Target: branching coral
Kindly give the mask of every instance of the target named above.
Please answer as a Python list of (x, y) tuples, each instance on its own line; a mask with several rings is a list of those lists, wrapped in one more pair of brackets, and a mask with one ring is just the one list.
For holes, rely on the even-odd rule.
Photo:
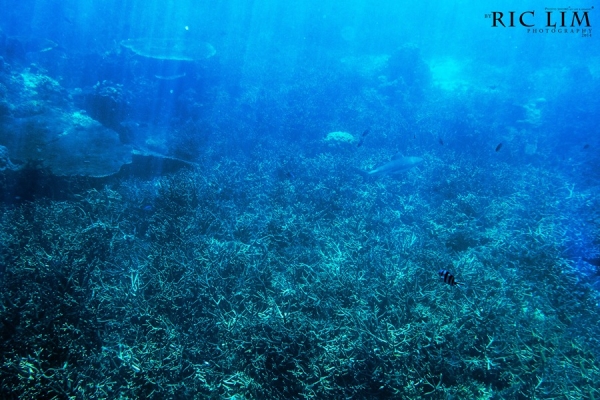
[[(201, 171), (184, 171), (149, 182), (128, 180), (100, 190), (90, 190), (67, 202), (40, 201), (4, 208), (0, 218), (2, 239), (1, 350), (2, 396), (43, 395), (57, 396), (170, 398), (177, 397), (326, 398), (419, 397), (544, 397), (566, 393), (573, 398), (598, 396), (595, 384), (599, 379), (597, 327), (597, 295), (562, 254), (558, 226), (565, 217), (544, 218), (546, 210), (557, 208), (556, 200), (530, 192), (498, 191), (501, 183), (520, 186), (527, 177), (557, 188), (563, 183), (540, 171), (487, 176), (464, 160), (437, 185), (441, 200), (420, 195), (438, 173), (437, 159), (431, 158), (420, 172), (424, 178), (365, 182), (338, 167), (336, 157), (325, 155), (297, 162), (294, 177), (258, 173), (274, 169), (268, 156), (244, 163), (227, 160)], [(437, 281), (436, 270), (449, 267), (465, 285), (456, 289)], [(458, 176), (467, 170), (472, 180), (485, 179), (485, 184), (459, 182)]]

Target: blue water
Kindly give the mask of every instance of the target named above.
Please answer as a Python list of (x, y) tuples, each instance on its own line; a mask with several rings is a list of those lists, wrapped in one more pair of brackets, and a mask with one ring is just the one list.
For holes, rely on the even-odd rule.
[[(599, 11), (589, 3), (498, 2), (484, 5), (464, 0), (452, 5), (369, 1), (213, 1), (209, 2), (113, 1), (28, 1), (0, 1), (0, 323), (0, 398), (333, 398), (597, 398), (599, 377), (600, 195), (600, 47), (594, 31)], [(438, 270), (448, 271), (460, 285), (450, 285), (439, 279)]]

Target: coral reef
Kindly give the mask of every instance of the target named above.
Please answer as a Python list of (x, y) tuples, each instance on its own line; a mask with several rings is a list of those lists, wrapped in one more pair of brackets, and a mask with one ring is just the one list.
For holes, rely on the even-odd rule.
[[(224, 157), (219, 164), (196, 171), (184, 171), (152, 181), (126, 180), (102, 189), (87, 190), (69, 202), (35, 202), (3, 207), (0, 219), (2, 238), (0, 294), (2, 396), (49, 396), (176, 398), (196, 397), (301, 398), (450, 398), (531, 398), (559, 394), (581, 399), (598, 395), (598, 293), (563, 254), (570, 210), (583, 210), (590, 199), (587, 193), (563, 191), (563, 178), (528, 165), (516, 171), (500, 163), (486, 167), (449, 153), (455, 168), (445, 169), (441, 159), (429, 156), (420, 172), (408, 172), (405, 179), (365, 183), (344, 167), (356, 159), (325, 154), (287, 164), (294, 176), (260, 174), (276, 168), (271, 149), (263, 149), (255, 160), (241, 163)], [(438, 281), (437, 270), (450, 267), (465, 287), (455, 289)]]
[(381, 86), (386, 88), (387, 92), (395, 92), (397, 96), (401, 93), (406, 94), (413, 98), (421, 98), (424, 92), (429, 86), (432, 80), (430, 69), (421, 56), (419, 48), (415, 45), (411, 44), (407, 44), (397, 48), (391, 55), (387, 61), (387, 69), (384, 82)]
[(14, 170), (18, 168), (11, 162), (9, 157), (8, 154), (8, 150), (5, 146), (0, 146), (0, 171), (3, 171), (7, 169)]
[(325, 136), (324, 141), (327, 142), (350, 143), (354, 143), (358, 140), (351, 134), (347, 132), (341, 131), (336, 131), (332, 132), (330, 132)]
[(104, 80), (93, 86), (89, 93), (86, 93), (84, 102), (85, 108), (93, 118), (101, 123), (108, 128), (116, 131), (119, 135), (121, 142), (126, 143), (131, 143), (132, 139), (132, 132), (123, 124), (129, 112), (129, 106), (131, 99), (131, 95), (119, 84)]
[[(10, 39), (0, 31), (0, 142), (0, 398), (287, 399), (342, 399), (407, 398), (460, 399), (599, 398), (600, 215), (598, 137), (587, 134), (596, 128), (598, 78), (584, 68), (572, 68), (567, 84), (559, 77), (547, 84), (558, 68), (550, 66), (526, 79), (505, 73), (506, 59), (484, 74), (479, 60), (439, 59), (430, 70), (417, 45), (376, 48), (366, 37), (351, 55), (309, 40), (316, 31), (296, 32), (298, 43), (277, 43), (260, 27), (266, 38), (219, 31), (219, 58), (205, 41), (189, 48), (184, 42), (110, 39), (113, 47), (98, 39), (94, 55), (68, 53), (48, 71), (42, 57), (50, 43)], [(327, 25), (346, 42), (359, 42), (363, 32), (342, 22), (338, 27), (328, 10)], [(564, 112), (564, 93), (588, 81), (573, 115)], [(461, 285), (440, 281), (439, 270), (447, 270)], [(288, 34), (295, 27), (282, 23)]]
[(74, 106), (69, 102), (67, 92), (54, 80), (40, 73), (35, 73), (29, 70), (19, 74), (12, 74), (6, 81), (6, 104), (10, 104), (0, 122), (3, 133), (0, 137), (0, 145), (5, 147), (12, 162), (18, 165), (35, 164), (50, 171), (56, 175), (74, 176), (78, 175), (96, 177), (106, 176), (118, 172), (123, 164), (131, 163), (131, 148), (121, 143), (116, 132), (104, 127), (98, 122), (76, 110)]

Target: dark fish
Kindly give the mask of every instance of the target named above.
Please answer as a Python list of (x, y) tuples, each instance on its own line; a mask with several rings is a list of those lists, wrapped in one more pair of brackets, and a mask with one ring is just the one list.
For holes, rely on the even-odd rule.
[(503, 144), (501, 143), (500, 143), (496, 146), (495, 151), (497, 152), (502, 148)]
[(461, 283), (455, 281), (455, 277), (447, 270), (442, 269), (438, 271), (438, 275), (439, 274), (441, 279), (446, 283), (452, 286), (457, 286), (461, 284)]
[(439, 144), (443, 146), (444, 144), (444, 142), (442, 138), (439, 138), (438, 140)]
[(589, 144), (585, 144), (583, 147), (583, 149), (587, 149), (591, 146)]
[(357, 147), (361, 147), (364, 142), (364, 138), (370, 133), (370, 129), (367, 129), (363, 131), (359, 140)]

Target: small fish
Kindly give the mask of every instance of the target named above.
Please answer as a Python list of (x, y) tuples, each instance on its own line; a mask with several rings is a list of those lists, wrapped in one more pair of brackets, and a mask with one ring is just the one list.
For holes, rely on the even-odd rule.
[(364, 142), (364, 138), (370, 133), (370, 129), (367, 129), (363, 131), (359, 140), (357, 147), (361, 147)]
[(141, 209), (146, 212), (151, 212), (153, 209), (152, 205), (148, 204), (146, 205)]
[(438, 271), (438, 275), (439, 274), (441, 279), (446, 283), (452, 286), (457, 286), (462, 284), (460, 283), (455, 281), (455, 277), (447, 270), (442, 269)]
[(585, 144), (583, 147), (583, 149), (587, 149), (591, 146), (589, 144)]
[(439, 144), (443, 146), (444, 144), (444, 142), (442, 138), (439, 138), (438, 140)]
[(503, 144), (501, 143), (500, 143), (496, 146), (495, 151), (497, 152), (502, 148)]

